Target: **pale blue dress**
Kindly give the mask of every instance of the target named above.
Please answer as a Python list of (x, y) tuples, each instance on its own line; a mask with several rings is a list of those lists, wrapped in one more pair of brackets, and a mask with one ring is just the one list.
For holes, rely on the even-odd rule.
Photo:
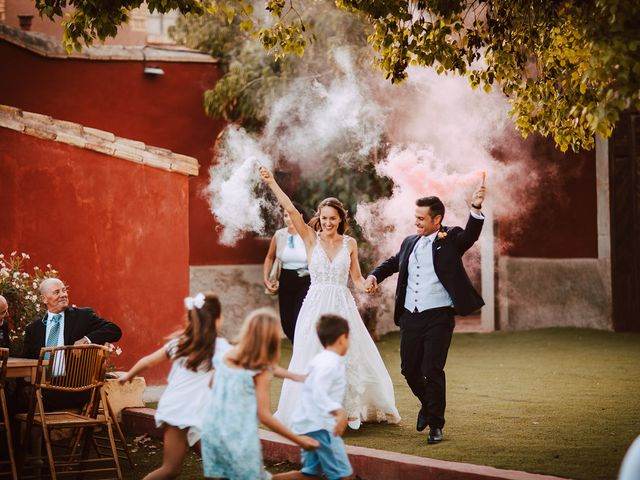
[(258, 430), (257, 404), (254, 377), (259, 371), (228, 367), (221, 357), (214, 359), (214, 378), (212, 391), (202, 428), (202, 457), (205, 478), (223, 478), (231, 480), (249, 480), (270, 479), (271, 475), (264, 470), (261, 447)]

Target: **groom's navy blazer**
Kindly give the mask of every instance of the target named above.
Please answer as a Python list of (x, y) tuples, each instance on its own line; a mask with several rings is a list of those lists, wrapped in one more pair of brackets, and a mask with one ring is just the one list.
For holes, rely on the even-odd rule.
[[(435, 240), (432, 245), (434, 270), (438, 278), (451, 297), (457, 315), (468, 315), (474, 312), (484, 305), (484, 301), (472, 285), (462, 263), (462, 255), (478, 240), (483, 224), (483, 220), (477, 219), (470, 215), (465, 229), (458, 227), (442, 227), (447, 234), (445, 238)], [(404, 308), (408, 278), (408, 267), (409, 257), (420, 236), (412, 235), (405, 238), (398, 253), (380, 264), (371, 274), (375, 276), (378, 283), (395, 273), (399, 273), (395, 299), (394, 320), (397, 326)]]
[[(90, 339), (92, 343), (101, 344), (108, 342), (112, 343), (117, 341), (122, 337), (121, 329), (115, 324), (100, 317), (90, 308), (67, 307), (64, 312), (64, 345), (72, 345), (76, 341), (86, 336)], [(46, 326), (43, 321), (47, 314), (26, 326), (25, 330), (24, 349), (23, 356), (27, 358), (38, 358), (40, 349), (45, 346), (46, 339), (45, 338)]]

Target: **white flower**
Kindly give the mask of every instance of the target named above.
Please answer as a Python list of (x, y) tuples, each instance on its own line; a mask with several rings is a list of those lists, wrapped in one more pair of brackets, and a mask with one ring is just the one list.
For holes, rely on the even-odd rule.
[(12, 251), (14, 252), (11, 252), (10, 256), (15, 256), (17, 253), (17, 251)]
[(22, 274), (23, 278), (29, 278), (29, 274), (25, 272), (25, 273)]
[(23, 252), (21, 254), (22, 258), (26, 259), (30, 259), (30, 256), (27, 254)]
[(19, 277), (20, 273), (20, 272), (17, 271), (13, 273), (13, 278), (16, 279)]
[(48, 264), (46, 265), (48, 269), (51, 269), (51, 264)]
[(7, 268), (3, 268), (0, 270), (0, 274), (5, 277), (11, 276), (9, 270)]
[(4, 254), (0, 254), (0, 259), (4, 258)]

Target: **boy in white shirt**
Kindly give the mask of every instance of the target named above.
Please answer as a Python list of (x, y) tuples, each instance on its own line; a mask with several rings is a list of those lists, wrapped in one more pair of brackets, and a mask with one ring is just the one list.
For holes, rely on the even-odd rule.
[(324, 473), (328, 480), (344, 479), (350, 477), (353, 471), (348, 459), (345, 446), (341, 438), (347, 425), (347, 417), (342, 405), (345, 396), (346, 384), (345, 356), (349, 347), (349, 329), (348, 322), (340, 316), (327, 314), (321, 316), (316, 326), (318, 337), (325, 350), (314, 357), (310, 362), (308, 372), (302, 388), (301, 400), (292, 417), (292, 429), (295, 433), (309, 436), (320, 442), (320, 447), (314, 450), (302, 450), (302, 470), (275, 475), (273, 479), (302, 479), (319, 478)]

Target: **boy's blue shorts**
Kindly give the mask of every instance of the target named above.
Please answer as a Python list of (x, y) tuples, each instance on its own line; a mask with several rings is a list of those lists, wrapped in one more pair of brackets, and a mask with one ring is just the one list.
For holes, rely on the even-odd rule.
[(341, 437), (334, 436), (326, 430), (320, 430), (304, 434), (315, 439), (320, 443), (319, 448), (310, 451), (302, 450), (302, 466), (301, 473), (309, 475), (320, 475), (324, 473), (328, 480), (337, 480), (352, 475), (353, 471), (347, 455), (345, 446)]

